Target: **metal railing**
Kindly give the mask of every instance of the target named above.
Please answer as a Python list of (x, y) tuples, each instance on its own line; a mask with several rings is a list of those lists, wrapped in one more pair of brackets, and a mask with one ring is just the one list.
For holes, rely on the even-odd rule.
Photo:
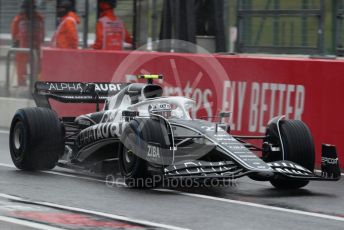
[(300, 1), (299, 8), (287, 8), (288, 0), (266, 0), (264, 5), (257, 7), (256, 2), (248, 0), (237, 0), (237, 25), (238, 29), (237, 52), (261, 52), (274, 53), (297, 54), (324, 54), (324, 0), (316, 0), (311, 3), (306, 0)]
[(343, 56), (344, 54), (344, 39), (343, 35), (344, 31), (344, 0), (335, 0), (333, 8), (335, 9), (335, 13), (334, 17), (335, 23), (335, 35), (334, 33), (335, 41), (335, 46), (336, 54), (340, 56)]
[(34, 81), (35, 81), (35, 77), (37, 73), (37, 65), (38, 57), (37, 52), (33, 51), (32, 53), (30, 48), (10, 48), (8, 52), (6, 58), (6, 80), (5, 87), (7, 91), (8, 95), (10, 91), (10, 78), (11, 74), (10, 71), (12, 56), (16, 55), (18, 53), (26, 53), (30, 55), (30, 62), (34, 63), (32, 65), (30, 64), (31, 67), (35, 67), (34, 68), (30, 68), (29, 79), (29, 84), (30, 90), (33, 89)]

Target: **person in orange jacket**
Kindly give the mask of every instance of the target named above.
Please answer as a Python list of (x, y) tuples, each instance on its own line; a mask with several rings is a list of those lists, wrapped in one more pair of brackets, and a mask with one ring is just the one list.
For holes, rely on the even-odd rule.
[(77, 26), (80, 22), (79, 18), (73, 10), (73, 6), (71, 2), (72, 1), (64, 0), (59, 5), (57, 11), (58, 17), (60, 18), (60, 22), (52, 38), (52, 47), (56, 48), (73, 49), (77, 49), (79, 40), (78, 39), (78, 33)]
[[(13, 46), (19, 48), (30, 48), (30, 37), (32, 34), (33, 47), (39, 55), (40, 48), (44, 41), (44, 18), (40, 13), (36, 11), (36, 6), (34, 1), (32, 2), (29, 0), (24, 0), (21, 6), (21, 10), (19, 14), (13, 19), (12, 24), (12, 32)], [(16, 53), (16, 64), (18, 80), (18, 86), (26, 86), (27, 67), (29, 60), (29, 53)], [(30, 33), (31, 22), (31, 18), (30, 10), (31, 4), (33, 8), (33, 16), (32, 14), (33, 22), (33, 33)]]
[(114, 8), (116, 8), (116, 0), (100, 0), (99, 5), (100, 13), (100, 17), (98, 20), (96, 27), (96, 38), (95, 43), (91, 47), (95, 49), (110, 50), (123, 50), (124, 46), (124, 42), (132, 44), (132, 39), (130, 33), (126, 29), (124, 24), (122, 20), (117, 17), (114, 12)]

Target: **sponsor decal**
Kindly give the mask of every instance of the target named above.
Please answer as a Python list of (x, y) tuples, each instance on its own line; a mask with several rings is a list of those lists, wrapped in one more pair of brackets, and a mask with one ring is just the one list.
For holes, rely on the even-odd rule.
[(323, 164), (336, 165), (338, 164), (338, 158), (334, 158), (322, 157), (321, 159), (321, 163)]
[(161, 152), (159, 147), (150, 145), (148, 145), (148, 150), (147, 157), (150, 158), (156, 159), (160, 159), (161, 155), (160, 157), (160, 152)]
[[(246, 130), (251, 133), (265, 133), (266, 123), (275, 116), (286, 115), (286, 119), (291, 119), (302, 120), (302, 116), (304, 112), (306, 93), (306, 89), (304, 85), (274, 83), (270, 82), (256, 82), (236, 81), (224, 80), (223, 87), (220, 91), (223, 98), (217, 98), (217, 109), (210, 103), (212, 98), (216, 97), (215, 93), (220, 89), (215, 90), (208, 88), (192, 88), (190, 81), (187, 81), (185, 87), (165, 86), (164, 93), (167, 97), (176, 95), (189, 97), (195, 99), (197, 103), (195, 108), (191, 113), (193, 117), (197, 116), (201, 110), (206, 117), (213, 117), (217, 115), (218, 111), (229, 111), (233, 112), (231, 116), (225, 120), (230, 123), (232, 131), (242, 131)], [(214, 131), (215, 127), (209, 127), (206, 131)], [(247, 118), (249, 120), (242, 120)]]
[(241, 145), (235, 145), (237, 146), (233, 145), (228, 145), (226, 146), (230, 149), (237, 150), (246, 150), (246, 147)]
[[(211, 132), (215, 133), (215, 125), (211, 125), (213, 126), (201, 126), (201, 130), (202, 129), (206, 132)], [(222, 129), (219, 129), (219, 131), (222, 131)]]
[(188, 161), (179, 165), (175, 165), (165, 168), (164, 171), (166, 175), (175, 175), (187, 173), (190, 174), (195, 174), (199, 173), (204, 175), (208, 173), (217, 173), (220, 175), (224, 175), (230, 168), (226, 167), (228, 166), (228, 162), (210, 162), (192, 161)]
[(77, 141), (77, 145), (79, 148), (87, 145), (96, 141), (97, 141), (109, 138), (113, 138), (117, 137), (121, 135), (123, 130), (123, 123), (105, 123), (103, 124), (95, 125), (84, 130), (78, 135)]
[[(83, 92), (84, 88), (85, 88), (85, 84), (81, 83), (47, 83), (48, 85), (48, 90), (51, 91), (74, 91)], [(105, 92), (115, 92), (120, 91), (121, 87), (121, 84), (103, 83), (95, 83), (94, 82), (96, 91)]]
[[(228, 137), (228, 134), (216, 134), (213, 136), (217, 138), (218, 137)], [(233, 137), (233, 139), (234, 139), (234, 138)]]
[(49, 91), (78, 91), (82, 92), (83, 88), (81, 83), (48, 83), (49, 85)]
[(172, 109), (170, 104), (164, 103), (158, 103), (160, 104), (155, 104), (149, 105), (148, 110), (151, 111), (159, 111), (170, 110)]

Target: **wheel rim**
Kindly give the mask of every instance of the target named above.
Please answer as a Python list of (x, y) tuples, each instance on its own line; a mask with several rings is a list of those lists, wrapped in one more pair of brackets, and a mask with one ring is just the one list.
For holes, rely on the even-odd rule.
[(125, 160), (127, 164), (130, 164), (133, 160), (133, 152), (131, 150), (127, 150), (125, 153)]
[(130, 174), (132, 171), (135, 165), (136, 159), (136, 157), (132, 150), (125, 148), (123, 153), (124, 155), (123, 159), (123, 163), (126, 174)]
[(14, 156), (17, 158), (21, 157), (22, 153), (23, 145), (23, 141), (24, 135), (23, 130), (23, 126), (22, 122), (18, 121), (15, 126), (13, 130), (12, 139), (12, 145), (14, 149)]
[(22, 135), (20, 127), (17, 127), (17, 125), (14, 131), (14, 145), (16, 149), (20, 149), (21, 145), (21, 141), (22, 137), (21, 137)]

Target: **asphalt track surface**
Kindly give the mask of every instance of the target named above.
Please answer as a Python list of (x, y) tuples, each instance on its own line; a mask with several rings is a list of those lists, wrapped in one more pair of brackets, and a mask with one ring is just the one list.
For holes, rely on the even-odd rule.
[[(268, 182), (256, 182), (246, 178), (239, 179), (233, 186), (210, 188), (192, 188), (178, 189), (166, 188), (139, 190), (126, 188), (120, 185), (106, 186), (102, 178), (94, 177), (58, 167), (49, 172), (25, 172), (17, 170), (12, 164), (8, 148), (8, 133), (0, 130), (0, 207), (7, 203), (12, 204), (7, 206), (21, 209), (25, 211), (40, 210), (45, 213), (47, 208), (52, 212), (66, 212), (70, 214), (94, 215), (98, 218), (107, 218), (113, 220), (126, 221), (148, 229), (275, 229), (344, 229), (344, 182), (312, 182), (304, 189), (293, 191), (276, 191)], [(72, 223), (71, 227), (66, 225), (62, 228), (56, 225), (38, 225), (47, 223), (41, 220), (27, 221), (27, 218), (14, 217), (0, 208), (0, 229), (114, 229), (111, 225), (103, 226), (88, 225), (82, 226)]]

